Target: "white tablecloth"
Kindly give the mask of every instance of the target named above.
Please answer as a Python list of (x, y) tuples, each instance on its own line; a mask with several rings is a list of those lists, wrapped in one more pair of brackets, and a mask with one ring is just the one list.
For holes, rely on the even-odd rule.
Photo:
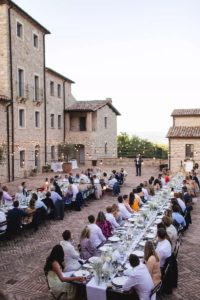
[(71, 160), (68, 162), (72, 164), (72, 169), (77, 169), (78, 168), (77, 161), (78, 160)]
[(86, 286), (87, 298), (87, 300), (93, 300), (97, 299), (98, 300), (107, 300), (106, 295), (107, 286), (104, 282), (99, 285), (96, 284), (94, 276), (88, 283)]
[(62, 172), (63, 171), (62, 166), (63, 162), (52, 162), (51, 165), (51, 169), (55, 172)]

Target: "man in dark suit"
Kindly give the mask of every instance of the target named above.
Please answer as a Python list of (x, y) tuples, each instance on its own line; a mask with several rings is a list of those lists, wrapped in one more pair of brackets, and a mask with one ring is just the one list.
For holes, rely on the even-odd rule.
[(7, 231), (8, 235), (14, 234), (18, 232), (20, 229), (22, 225), (21, 222), (23, 217), (27, 216), (28, 214), (23, 211), (24, 210), (19, 209), (19, 201), (14, 201), (13, 205), (14, 207), (14, 208), (9, 210), (7, 216)]
[(134, 160), (136, 168), (136, 176), (141, 176), (141, 168), (143, 160), (142, 159), (140, 154), (138, 154), (135, 160)]

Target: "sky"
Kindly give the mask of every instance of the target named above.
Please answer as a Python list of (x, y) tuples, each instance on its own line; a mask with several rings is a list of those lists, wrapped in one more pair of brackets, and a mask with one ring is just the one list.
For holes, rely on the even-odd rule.
[(170, 115), (175, 108), (200, 108), (200, 0), (194, 0), (64, 0), (16, 0), (14, 1), (51, 32), (46, 38), (46, 65), (76, 82), (72, 89), (73, 94), (77, 100), (90, 100), (112, 98), (113, 104), (122, 114), (118, 119), (118, 132), (141, 133), (145, 136), (159, 135), (164, 138), (172, 122)]

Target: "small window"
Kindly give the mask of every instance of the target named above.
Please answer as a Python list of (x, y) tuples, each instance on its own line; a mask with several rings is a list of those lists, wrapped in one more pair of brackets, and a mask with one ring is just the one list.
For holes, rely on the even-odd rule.
[(107, 141), (104, 146), (105, 148), (105, 154), (107, 154)]
[(53, 96), (54, 96), (54, 82), (52, 81), (50, 81), (50, 95)]
[(24, 70), (19, 68), (18, 71), (18, 96), (20, 97), (24, 97)]
[(51, 114), (50, 119), (51, 117), (51, 128), (54, 128), (54, 124), (55, 126), (54, 121), (54, 114)]
[(24, 128), (25, 126), (25, 110), (23, 109), (19, 109), (19, 127)]
[(51, 160), (55, 160), (55, 146), (51, 146)]
[(185, 148), (185, 152), (186, 158), (193, 158), (194, 156), (194, 144), (186, 144)]
[(36, 48), (38, 48), (38, 35), (34, 34), (33, 35), (33, 46)]
[(25, 164), (25, 151), (23, 150), (21, 151), (20, 152), (20, 167), (23, 168), (24, 168)]
[(57, 94), (58, 98), (61, 98), (61, 85), (59, 83), (57, 86)]
[(34, 99), (35, 101), (39, 100), (39, 76), (35, 75), (34, 78)]
[(107, 117), (104, 117), (104, 127), (107, 128)]
[(80, 123), (79, 124), (80, 131), (86, 131), (86, 117), (80, 117), (79, 120)]
[(58, 115), (58, 129), (61, 129), (61, 115)]
[(35, 111), (35, 127), (38, 128), (40, 127), (40, 112), (39, 111)]
[(23, 36), (23, 25), (19, 22), (17, 22), (17, 37), (21, 38), (22, 40)]

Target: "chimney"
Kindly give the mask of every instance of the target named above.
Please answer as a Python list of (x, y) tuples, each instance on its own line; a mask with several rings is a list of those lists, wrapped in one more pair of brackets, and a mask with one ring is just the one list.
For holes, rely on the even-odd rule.
[(112, 103), (112, 98), (106, 98), (106, 101)]

